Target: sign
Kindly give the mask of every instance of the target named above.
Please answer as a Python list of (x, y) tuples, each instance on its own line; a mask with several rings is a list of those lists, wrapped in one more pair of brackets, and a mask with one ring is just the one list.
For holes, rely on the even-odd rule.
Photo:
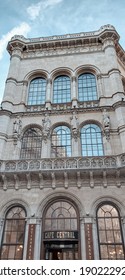
[(44, 239), (51, 240), (56, 239), (60, 240), (58, 239), (74, 239), (74, 240), (78, 239), (78, 231), (47, 231), (45, 232), (44, 233)]
[(28, 237), (28, 241), (27, 254), (27, 258), (25, 259), (32, 260), (34, 259), (34, 249), (35, 235), (35, 224), (29, 224)]
[(85, 226), (85, 232), (86, 248), (86, 259), (89, 260), (93, 260), (94, 258), (93, 244), (92, 229), (92, 224), (90, 223), (86, 223)]

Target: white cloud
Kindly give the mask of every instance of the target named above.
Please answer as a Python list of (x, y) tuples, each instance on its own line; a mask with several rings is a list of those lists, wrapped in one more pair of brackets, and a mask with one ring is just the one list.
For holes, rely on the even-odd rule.
[(52, 7), (63, 1), (64, 0), (44, 0), (37, 3), (38, 4), (33, 4), (27, 8), (27, 12), (31, 20), (35, 20), (40, 14), (41, 10), (43, 12), (46, 8), (51, 7)]
[(40, 2), (35, 5), (33, 4), (27, 8), (27, 12), (29, 15), (31, 20), (35, 20), (38, 15), (39, 17), (39, 15), (41, 8), (41, 2)]
[(2, 36), (2, 38), (0, 40), (0, 59), (2, 59), (4, 51), (5, 51), (6, 47), (8, 42), (11, 38), (12, 37), (17, 34), (18, 35), (28, 36), (27, 35), (27, 34), (30, 30), (30, 26), (26, 23), (24, 22), (19, 25), (20, 26), (15, 27), (6, 34)]

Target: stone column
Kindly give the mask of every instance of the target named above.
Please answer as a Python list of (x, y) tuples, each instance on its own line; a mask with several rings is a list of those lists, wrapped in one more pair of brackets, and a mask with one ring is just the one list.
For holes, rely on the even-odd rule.
[(119, 132), (119, 143), (121, 151), (120, 153), (125, 153), (125, 139), (124, 141), (125, 137), (125, 107), (118, 106), (117, 105), (115, 109), (116, 115), (116, 128)]
[(1, 115), (0, 122), (0, 159), (7, 159), (6, 156), (6, 151), (7, 139), (9, 131), (10, 117), (8, 113), (4, 113), (4, 112), (3, 110), (3, 115)]
[(16, 88), (16, 81), (18, 80), (18, 76), (20, 68), (21, 52), (21, 51), (17, 46), (17, 49), (14, 49), (12, 53), (8, 75), (5, 86), (4, 97), (3, 96), (4, 108), (6, 109), (10, 108), (11, 111), (13, 109), (11, 108), (10, 107), (11, 102), (13, 104), (15, 100)]
[(21, 103), (26, 104), (27, 104), (28, 94), (28, 82), (27, 81), (23, 81), (23, 85), (22, 94), (22, 98)]
[(104, 91), (102, 77), (101, 75), (97, 75), (97, 97), (99, 98), (104, 96), (103, 92), (104, 94)]
[(46, 109), (51, 109), (52, 94), (52, 80), (51, 79), (47, 79), (47, 83), (46, 98)]
[(3, 231), (4, 223), (4, 219), (0, 219), (0, 243), (1, 243)]
[(74, 76), (72, 76), (71, 83), (71, 93), (72, 107), (73, 108), (77, 107), (77, 99), (79, 98), (77, 98), (76, 83), (76, 77)]
[(41, 249), (41, 240), (42, 226), (42, 222), (40, 218), (37, 218), (36, 221), (36, 230), (35, 239), (34, 254), (34, 258), (35, 260), (39, 260), (40, 259)]
[(123, 233), (123, 237), (124, 247), (125, 245), (125, 217), (121, 218), (122, 229)]
[(84, 260), (86, 259), (86, 255), (85, 242), (85, 229), (84, 224), (85, 223), (84, 220), (83, 216), (80, 220), (80, 228), (81, 242), (81, 259)]
[(98, 242), (98, 238), (97, 227), (96, 218), (93, 218), (93, 243), (94, 255), (94, 259), (97, 260), (99, 259), (99, 251)]

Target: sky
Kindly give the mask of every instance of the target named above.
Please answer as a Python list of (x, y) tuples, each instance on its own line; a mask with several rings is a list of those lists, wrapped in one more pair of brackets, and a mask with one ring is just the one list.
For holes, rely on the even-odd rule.
[(9, 67), (10, 57), (6, 49), (8, 41), (15, 35), (22, 35), (28, 38), (41, 37), (55, 35), (59, 35), (73, 33), (86, 32), (99, 30), (102, 25), (109, 24), (113, 25), (116, 29), (120, 36), (120, 43), (125, 51), (125, 0), (102, 0), (104, 1), (96, 0), (30, 0), (4, 0), (0, 2), (0, 70), (0, 104), (4, 93), (5, 83)]

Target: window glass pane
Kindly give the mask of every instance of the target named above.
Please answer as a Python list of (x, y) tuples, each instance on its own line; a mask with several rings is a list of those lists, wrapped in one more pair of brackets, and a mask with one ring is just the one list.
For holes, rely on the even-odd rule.
[(53, 103), (64, 103), (69, 102), (71, 101), (70, 90), (71, 92), (70, 86), (71, 88), (70, 83), (70, 78), (67, 76), (63, 76), (65, 75), (57, 77), (54, 81), (53, 90)]
[(83, 73), (85, 74), (81, 74), (78, 78), (78, 95), (79, 101), (84, 101), (97, 100), (97, 94), (96, 83), (96, 79), (94, 75), (90, 73)]
[(28, 105), (36, 105), (43, 104), (45, 103), (46, 93), (46, 80), (43, 78), (37, 78), (33, 80), (32, 80), (29, 86), (28, 99)]
[(23, 257), (24, 236), (25, 230), (25, 212), (23, 208), (21, 207), (14, 207), (6, 214), (5, 225), (3, 235), (1, 250), (1, 259), (22, 259)]
[[(78, 225), (77, 224), (77, 214), (75, 209), (70, 203), (60, 200), (62, 201), (55, 202), (49, 207), (46, 213), (45, 220), (45, 231), (50, 230), (70, 230), (77, 230)], [(48, 220), (48, 217), (52, 217), (50, 218)]]
[(53, 157), (70, 157), (71, 155), (71, 136), (70, 129), (68, 127), (64, 126), (58, 126), (60, 127), (56, 127), (53, 131), (52, 136), (51, 153)]
[(21, 149), (20, 158), (23, 159), (36, 159), (41, 158), (42, 139), (41, 132), (38, 128), (29, 128), (24, 134), (22, 140)]
[(82, 155), (85, 156), (98, 156), (103, 155), (103, 147), (101, 131), (99, 127), (97, 125), (93, 124), (88, 124), (90, 125), (85, 125), (81, 130), (81, 137)]
[(124, 259), (124, 246), (123, 242), (122, 233), (119, 214), (116, 208), (113, 206), (109, 204), (105, 204), (100, 207), (99, 208), (97, 212), (97, 217), (98, 233), (99, 247), (100, 255), (100, 259)]

